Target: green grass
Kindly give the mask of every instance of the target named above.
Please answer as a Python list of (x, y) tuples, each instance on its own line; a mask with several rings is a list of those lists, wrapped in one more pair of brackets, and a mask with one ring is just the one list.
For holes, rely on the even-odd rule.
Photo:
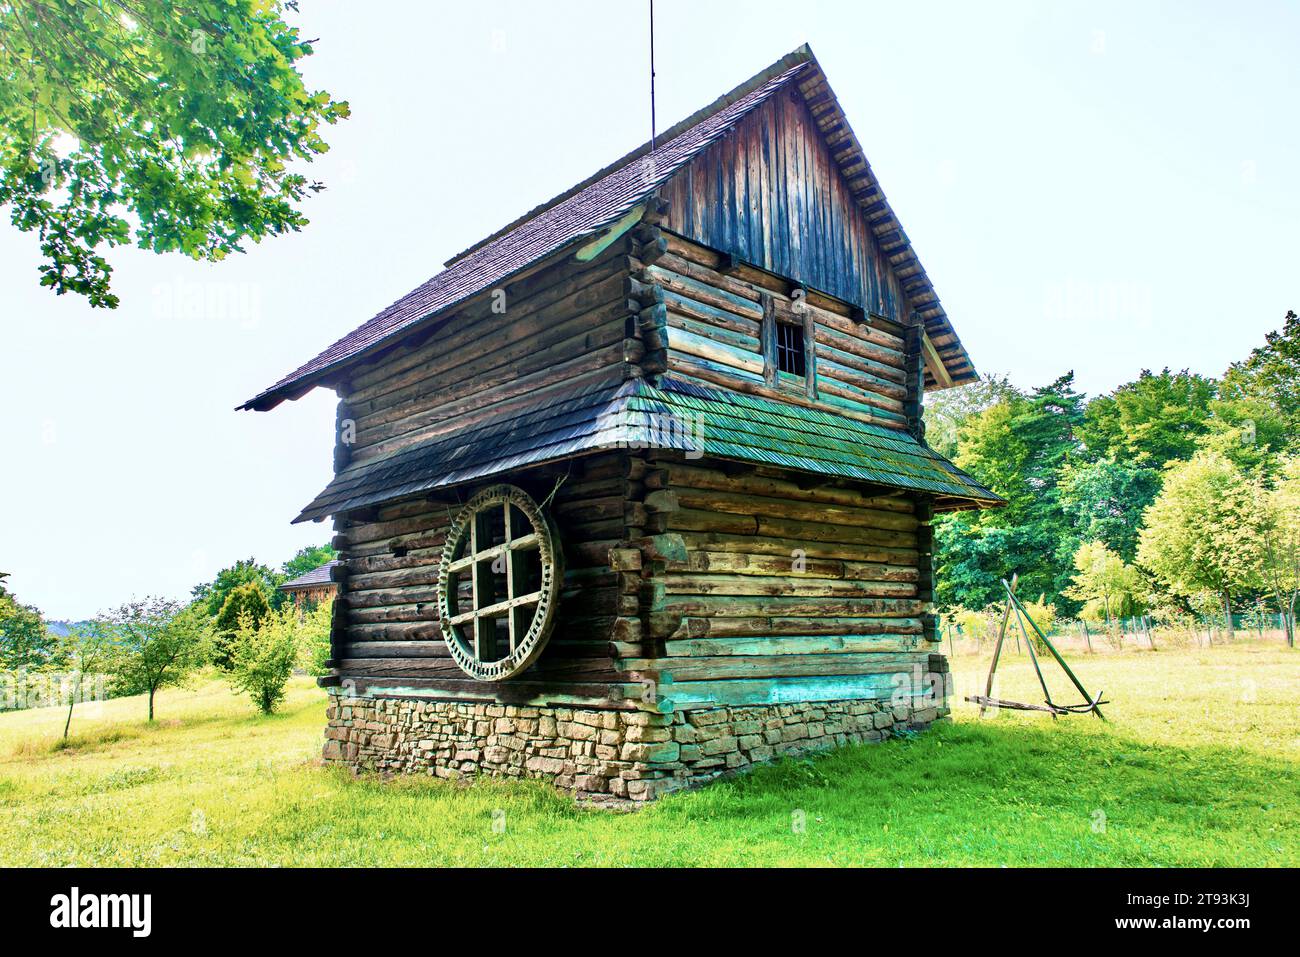
[[(882, 865), (1300, 865), (1300, 654), (1246, 644), (1203, 651), (1131, 652), (1071, 658), (1086, 685), (1105, 688), (1111, 722), (1012, 712), (978, 722), (971, 707), (957, 703), (954, 722), (915, 737), (779, 763), (628, 815), (580, 809), (542, 782), (483, 781), (459, 786), (422, 777), (385, 781), (319, 765), (324, 697), (307, 679), (295, 679), (282, 714), (264, 719), (217, 682), (160, 696), (157, 725), (147, 726), (140, 698), (89, 706), (74, 718), (71, 745), (58, 748), (64, 712), (54, 708), (0, 715), (0, 865)], [(1025, 660), (1011, 655), (999, 695), (1035, 701), (1035, 680)], [(985, 659), (961, 655), (955, 663), (958, 701), (981, 683)], [(505, 832), (493, 832), (493, 812), (504, 812)], [(1066, 698), (1060, 672), (1052, 675), (1054, 693)]]

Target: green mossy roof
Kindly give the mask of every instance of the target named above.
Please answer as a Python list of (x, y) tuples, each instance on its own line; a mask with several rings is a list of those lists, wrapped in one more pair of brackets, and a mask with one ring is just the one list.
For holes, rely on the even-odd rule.
[(435, 489), (465, 483), (580, 454), (609, 449), (675, 449), (688, 455), (730, 459), (861, 481), (932, 494), (940, 508), (1000, 505), (1003, 500), (907, 432), (868, 424), (836, 413), (667, 378), (658, 387), (642, 380), (588, 386), (547, 397), (504, 420), (492, 420), (377, 459), (359, 462), (344, 469), (303, 511), (296, 521), (315, 519)]

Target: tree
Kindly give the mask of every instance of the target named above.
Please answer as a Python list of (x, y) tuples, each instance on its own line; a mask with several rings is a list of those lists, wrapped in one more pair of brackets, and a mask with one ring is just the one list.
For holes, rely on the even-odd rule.
[(1265, 345), (1254, 349), (1246, 360), (1232, 364), (1224, 378), (1222, 390), (1225, 399), (1253, 398), (1268, 403), (1287, 424), (1293, 451), (1300, 442), (1300, 318), (1294, 310), (1287, 310), (1282, 329), (1266, 333)]
[(41, 283), (57, 292), (84, 295), (92, 306), (114, 308), (119, 300), (110, 290), (111, 269), (100, 250), (134, 240), (142, 248), (216, 261), (243, 249), (242, 242), (298, 230), (308, 222), (297, 207), (309, 192), (324, 188), (290, 167), (328, 150), (319, 131), (348, 115), (348, 105), (306, 88), (296, 65), (313, 50), (281, 16), (296, 4), (262, 0), (143, 3), (138, 0), (23, 0), (0, 13), (0, 205), (10, 205), (12, 222), (23, 232), (37, 232), (42, 252)]
[(267, 566), (258, 563), (251, 557), (221, 570), (212, 582), (196, 586), (192, 592), (193, 597), (203, 602), (209, 616), (215, 618), (220, 612), (230, 592), (235, 588), (251, 582), (258, 584), (269, 604), (274, 605), (273, 599), (279, 585), (283, 583), (284, 577)]
[(41, 613), (36, 607), (20, 603), (0, 582), (0, 671), (16, 671), (22, 669), (36, 669), (49, 664), (55, 652), (55, 638), (51, 634)]
[(1085, 603), (1085, 607), (1100, 607), (1108, 627), (1112, 627), (1113, 615), (1122, 616), (1137, 610), (1142, 589), (1142, 579), (1137, 569), (1123, 561), (1117, 554), (1101, 543), (1093, 541), (1081, 543), (1074, 556), (1075, 573), (1072, 585), (1066, 590), (1066, 594)]
[(241, 614), (231, 647), (230, 683), (234, 689), (248, 694), (263, 714), (271, 714), (285, 696), (285, 689), (299, 655), (299, 626), (295, 610), (291, 606), (265, 616), (259, 626), (248, 613)]
[(1198, 452), (1190, 461), (1169, 465), (1161, 493), (1146, 511), (1138, 545), (1138, 562), (1171, 592), (1192, 603), (1201, 594), (1214, 593), (1228, 618), (1228, 632), (1232, 634), (1231, 603), (1234, 595), (1261, 582), (1267, 516), (1252, 485), (1236, 464), (1214, 451)]
[(112, 669), (122, 694), (148, 694), (148, 721), (154, 721), (154, 700), (157, 691), (165, 687), (182, 685), (194, 671), (205, 663), (210, 652), (211, 624), (201, 608), (195, 605), (185, 606), (165, 599), (148, 599), (125, 604), (107, 616), (106, 625), (115, 634), (117, 649)]
[(283, 564), (282, 571), (284, 580), (289, 580), (299, 576), (337, 558), (337, 550), (329, 543), (323, 545), (303, 547), (290, 559)]
[(1160, 489), (1162, 478), (1159, 470), (1103, 459), (1095, 462), (1071, 464), (1060, 480), (1060, 504), (1078, 540), (1099, 542), (1118, 554), (1126, 562), (1135, 558), (1142, 513), (1154, 500)]
[(979, 608), (1004, 599), (1000, 581), (1019, 571), (1025, 593), (1045, 593), (1053, 603), (1069, 582), (1071, 556), (1075, 547), (1070, 523), (1061, 507), (1059, 484), (1064, 468), (1080, 451), (1074, 434), (1083, 417), (1082, 397), (1074, 390), (1072, 373), (1026, 395), (1014, 395), (969, 418), (959, 429), (959, 449), (955, 462), (1008, 500), (1007, 508), (959, 513), (935, 522), (940, 604)]
[(1088, 404), (1079, 434), (1093, 458), (1108, 458), (1136, 466), (1159, 467), (1172, 460), (1187, 460), (1196, 451), (1198, 439), (1208, 432), (1212, 401), (1216, 396), (1215, 381), (1187, 371), (1173, 373), (1167, 368), (1157, 375), (1142, 369), (1138, 379), (1120, 386), (1109, 395), (1096, 397)]
[(1265, 577), (1282, 613), (1288, 647), (1295, 647), (1295, 614), (1300, 595), (1300, 454), (1284, 461), (1279, 471), (1280, 475), (1275, 487), (1269, 494), (1268, 522), (1264, 540), (1265, 552), (1264, 557)]
[(1011, 384), (1005, 375), (984, 375), (971, 384), (942, 390), (927, 398), (924, 408), (925, 434), (927, 444), (947, 458), (953, 458), (958, 453), (960, 429), (969, 419), (1006, 400), (1025, 397), (1024, 393)]
[(98, 672), (109, 664), (117, 650), (112, 629), (101, 619), (76, 625), (57, 639), (57, 656), (75, 676), (73, 687), (70, 689), (68, 711), (62, 738), (67, 741), (75, 705), (81, 698), (84, 690), (86, 677)]
[(233, 637), (238, 630), (241, 618), (247, 614), (255, 628), (273, 611), (259, 582), (250, 581), (231, 590), (214, 621), (215, 632), (214, 663), (224, 671), (230, 666)]

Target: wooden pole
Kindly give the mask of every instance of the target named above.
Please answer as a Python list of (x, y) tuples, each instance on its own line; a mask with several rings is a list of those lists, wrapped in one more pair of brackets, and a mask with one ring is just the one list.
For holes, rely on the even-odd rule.
[[(986, 683), (986, 690), (985, 697), (989, 698), (992, 694), (994, 675), (998, 664), (1003, 643), (1013, 604), (1009, 601), (1006, 607), (995, 644), (993, 655)], [(1008, 587), (1004, 580), (1003, 585), (1008, 588), (1009, 593), (1014, 594), (1014, 590), (1018, 581), (1018, 574), (1013, 574), (1011, 583)], [(981, 704), (980, 716), (984, 715), (986, 707)]]
[[(1011, 600), (1028, 619), (1030, 624), (1068, 676), (1076, 688), (1084, 697), (1086, 702), (1090, 702), (1094, 700), (1087, 691), (1052, 644), (1025, 611), (1019, 600), (1009, 588), (1008, 593)], [(1106, 720), (1099, 708), (1095, 707), (1092, 709), (1101, 720)]]
[[(1045, 697), (1045, 703), (1053, 709), (1050, 713), (1055, 721), (1057, 716), (1044, 675), (1038, 662), (1037, 655), (1033, 647), (1033, 643), (1026, 632), (1022, 618), (1029, 617), (1017, 602), (1016, 621), (1020, 632), (1024, 637), (1027, 649)], [(1008, 589), (1009, 603), (1015, 600)], [(1030, 623), (1038, 633), (1037, 627), (1031, 618)], [(1004, 581), (1004, 587), (1008, 587)]]

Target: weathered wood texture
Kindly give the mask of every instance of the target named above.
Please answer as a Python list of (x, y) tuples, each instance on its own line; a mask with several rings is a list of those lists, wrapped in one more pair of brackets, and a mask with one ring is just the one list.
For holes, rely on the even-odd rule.
[(794, 91), (772, 98), (738, 124), (731, 135), (710, 147), (665, 185), (661, 194), (671, 203), (667, 228), (769, 270), (799, 281), (900, 323), (907, 322), (907, 299), (866, 218), (854, 196), (803, 95)]
[[(640, 541), (642, 641), (620, 647), (619, 666), (635, 677), (666, 682), (664, 696), (682, 702), (745, 704), (776, 694), (796, 701), (802, 686), (814, 678), (822, 695), (888, 697), (901, 681), (914, 688), (916, 669), (929, 673), (933, 648), (928, 507), (906, 496), (837, 484), (803, 487), (777, 469), (733, 470), (720, 463), (653, 454), (644, 480), (648, 535)], [(693, 682), (707, 682), (707, 693), (700, 698)]]
[[(333, 642), (335, 677), (370, 687), (434, 687), (443, 697), (479, 700), (496, 697), (491, 683), (471, 681), (451, 659), (436, 619), (435, 586), (446, 533), (461, 504), (478, 489), (467, 487), (433, 498), (425, 497), (386, 505), (367, 515), (336, 519), (336, 542), (348, 588), (338, 601)], [(565, 575), (557, 625), (540, 660), (520, 677), (524, 682), (547, 682), (555, 701), (594, 701), (589, 686), (626, 681), (614, 668), (609, 645), (619, 615), (636, 615), (638, 576), (610, 566), (610, 551), (621, 543), (627, 528), (627, 501), (642, 494), (623, 453), (610, 453), (513, 474), (509, 478), (540, 502), (550, 497), (548, 508), (557, 524), (565, 554)], [(610, 697), (601, 690), (594, 702)]]
[(508, 417), (517, 407), (543, 399), (548, 391), (617, 380), (631, 373), (642, 349), (634, 334), (634, 309), (640, 306), (626, 297), (628, 243), (620, 240), (589, 263), (568, 255), (505, 285), (498, 296), (490, 292), (474, 298), (442, 322), (355, 369), (340, 389), (340, 421), (352, 421), (356, 436), (346, 460), (359, 463), (487, 420)]
[[(633, 258), (633, 275), (662, 300), (667, 342), (667, 370), (675, 376), (801, 405), (818, 406), (895, 429), (908, 427), (909, 368), (920, 364), (920, 338), (916, 336), (909, 356), (902, 326), (876, 319), (868, 324), (854, 320), (851, 305), (803, 288), (758, 269), (731, 264), (719, 252), (664, 230), (664, 249), (650, 265)], [(803, 326), (810, 375), (803, 379), (775, 368), (775, 327), (778, 322)]]

